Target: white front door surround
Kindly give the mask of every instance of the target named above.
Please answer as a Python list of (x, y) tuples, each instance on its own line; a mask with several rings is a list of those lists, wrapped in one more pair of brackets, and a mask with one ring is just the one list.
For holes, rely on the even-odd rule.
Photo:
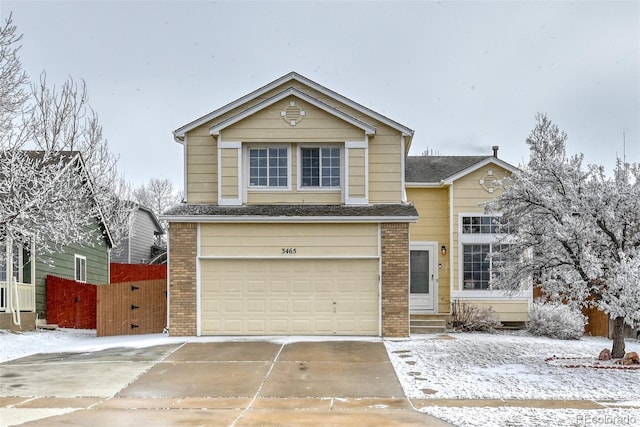
[(425, 314), (436, 313), (436, 309), (438, 276), (438, 272), (436, 266), (437, 242), (412, 242), (410, 245), (410, 312), (416, 314), (424, 313)]

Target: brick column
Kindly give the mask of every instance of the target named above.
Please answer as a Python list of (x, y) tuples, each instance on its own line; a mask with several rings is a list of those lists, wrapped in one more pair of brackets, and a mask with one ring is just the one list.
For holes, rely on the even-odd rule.
[(170, 281), (169, 332), (170, 336), (195, 336), (197, 332), (196, 315), (196, 272), (197, 242), (197, 223), (169, 223), (169, 261)]
[(381, 229), (382, 275), (382, 336), (391, 337), (409, 337), (409, 223), (382, 223)]

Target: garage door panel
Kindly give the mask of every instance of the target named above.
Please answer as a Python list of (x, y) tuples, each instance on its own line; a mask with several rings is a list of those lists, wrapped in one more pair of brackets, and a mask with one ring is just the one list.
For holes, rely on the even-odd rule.
[(248, 260), (201, 260), (201, 333), (207, 335), (269, 334), (328, 335), (379, 335), (378, 263), (377, 259), (357, 260)]

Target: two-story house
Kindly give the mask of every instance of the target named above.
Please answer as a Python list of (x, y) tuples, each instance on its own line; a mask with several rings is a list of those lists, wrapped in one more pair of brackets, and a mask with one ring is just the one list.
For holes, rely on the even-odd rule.
[(499, 219), (484, 215), (482, 203), (499, 194), (499, 181), (517, 169), (494, 156), (407, 156), (414, 131), (298, 74), (291, 73), (174, 131), (175, 140), (184, 147), (185, 202), (162, 215), (169, 223), (169, 330), (172, 335), (339, 335), (409, 336), (411, 315), (427, 315), (440, 320), (449, 316), (453, 300), (494, 307), (503, 321), (526, 321), (531, 295), (531, 289), (513, 297), (491, 289), (492, 265), (489, 255), (504, 229), (497, 226)]
[(169, 329), (171, 335), (359, 335), (408, 336), (409, 330), (409, 225), (419, 219), (415, 207), (406, 201), (404, 176), (405, 162), (414, 131), (298, 74), (292, 72), (174, 131), (174, 138), (184, 146), (185, 201), (162, 216), (169, 222)]

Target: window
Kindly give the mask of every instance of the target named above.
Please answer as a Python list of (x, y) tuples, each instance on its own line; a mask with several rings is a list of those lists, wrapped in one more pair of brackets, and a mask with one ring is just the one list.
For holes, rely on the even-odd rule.
[(510, 233), (510, 229), (508, 225), (501, 217), (493, 216), (462, 216), (462, 233), (465, 234), (500, 234), (498, 233), (506, 234)]
[(270, 147), (268, 148), (253, 148), (249, 149), (249, 155), (250, 163), (249, 168), (250, 172), (249, 182), (251, 187), (288, 187), (288, 147)]
[(498, 274), (494, 269), (499, 261), (492, 254), (504, 250), (507, 244), (497, 242), (500, 235), (508, 234), (510, 230), (508, 225), (500, 217), (475, 215), (473, 216), (462, 216), (461, 221), (462, 233), (460, 237), (462, 248), (462, 290), (490, 290), (490, 280)]
[(75, 279), (76, 281), (85, 283), (86, 281), (86, 257), (75, 254)]
[[(22, 280), (21, 276), (21, 268), (22, 264), (21, 259), (21, 246), (17, 245), (13, 245), (13, 249), (12, 270), (13, 274), (12, 275), (15, 281), (19, 282)], [(7, 281), (6, 254), (6, 243), (0, 246), (0, 281)]]
[(303, 187), (341, 187), (340, 174), (341, 168), (340, 151), (340, 147), (315, 147), (313, 148), (301, 148), (301, 162), (302, 160), (301, 172), (302, 176), (301, 183)]

